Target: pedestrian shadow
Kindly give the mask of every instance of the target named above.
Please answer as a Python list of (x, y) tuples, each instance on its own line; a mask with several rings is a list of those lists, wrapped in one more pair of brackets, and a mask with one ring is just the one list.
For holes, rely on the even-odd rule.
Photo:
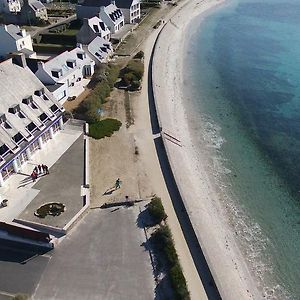
[(107, 190), (102, 194), (103, 196), (107, 195), (111, 195), (116, 189), (113, 187), (114, 188), (110, 188)]

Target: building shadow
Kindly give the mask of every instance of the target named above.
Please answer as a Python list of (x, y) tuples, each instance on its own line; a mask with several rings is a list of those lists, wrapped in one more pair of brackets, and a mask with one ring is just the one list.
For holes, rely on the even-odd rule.
[[(184, 204), (171, 168), (163, 141), (161, 137), (156, 137), (154, 142), (160, 165), (163, 176), (175, 211), (183, 232), (186, 241), (193, 259), (194, 263), (203, 285), (208, 298), (214, 300), (221, 299), (219, 292), (204, 255)], [(148, 94), (150, 114), (152, 130), (152, 134), (159, 133), (161, 130), (157, 115), (153, 91), (152, 72), (153, 57), (157, 40), (156, 40), (149, 60), (148, 77)]]
[(6, 262), (10, 262), (24, 264), (38, 256), (43, 255), (47, 253), (52, 250), (50, 248), (36, 245), (32, 245), (24, 243), (2, 239), (0, 239), (0, 261)]

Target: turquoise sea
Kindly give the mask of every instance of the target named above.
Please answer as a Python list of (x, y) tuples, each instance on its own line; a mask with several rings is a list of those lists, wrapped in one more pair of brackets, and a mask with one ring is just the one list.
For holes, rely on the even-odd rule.
[(209, 136), (214, 140), (216, 160), (220, 164), (215, 170), (218, 174), (218, 183), (224, 194), (223, 198), (229, 213), (229, 221), (235, 230), (240, 247), (244, 253), (250, 269), (267, 299), (300, 299), (300, 0), (229, 0), (226, 4), (211, 12), (199, 26), (200, 20), (196, 18), (190, 26), (195, 32), (188, 42), (189, 46), (185, 59), (186, 65), (183, 76), (191, 114), (197, 117), (201, 126), (205, 128), (205, 135), (195, 132), (195, 137), (199, 142), (199, 152)]

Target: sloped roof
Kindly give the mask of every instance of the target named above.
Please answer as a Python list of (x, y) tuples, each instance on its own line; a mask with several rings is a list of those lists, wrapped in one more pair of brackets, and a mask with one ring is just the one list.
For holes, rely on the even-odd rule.
[[(111, 0), (85, 0), (79, 5), (95, 7), (107, 6), (111, 4)], [(130, 8), (130, 7), (132, 4), (133, 0), (115, 0), (115, 5), (119, 8)]]
[[(34, 138), (33, 134), (30, 133), (26, 127), (33, 122), (36, 126), (38, 131), (43, 130), (46, 126), (39, 118), (44, 112), (51, 120), (57, 118), (51, 110), (51, 106), (55, 105), (63, 111), (62, 107), (47, 90), (45, 87), (31, 71), (28, 67), (24, 68), (12, 63), (12, 60), (6, 60), (0, 64), (0, 115), (5, 117), (11, 128), (6, 128), (2, 125), (0, 125), (0, 145), (4, 144), (13, 152), (19, 151), (21, 148), (11, 138), (17, 133), (21, 133), (27, 142)], [(22, 118), (17, 114), (9, 112), (9, 109), (16, 106), (18, 106), (23, 116)], [(22, 101), (30, 96), (35, 106), (34, 108)], [(39, 96), (35, 92), (43, 90), (43, 95)], [(0, 166), (4, 161), (0, 159)]]
[(24, 37), (22, 36), (21, 31), (21, 30), (19, 26), (12, 24), (8, 24), (10, 25), (1, 25), (2, 27), (6, 26), (6, 30), (8, 34), (16, 40), (18, 40)]
[(106, 40), (101, 37), (96, 37), (88, 46), (88, 50), (98, 61), (103, 62), (107, 59), (107, 58), (112, 52), (112, 46), (110, 42)]

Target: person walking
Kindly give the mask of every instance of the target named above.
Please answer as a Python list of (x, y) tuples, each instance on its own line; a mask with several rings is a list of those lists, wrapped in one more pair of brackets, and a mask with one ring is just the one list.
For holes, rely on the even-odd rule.
[(35, 166), (33, 170), (34, 173), (35, 171), (36, 175), (39, 171), (37, 166)]
[(122, 183), (120, 179), (121, 178), (117, 178), (116, 182), (115, 183), (115, 190), (120, 188), (121, 187), (121, 183)]
[(32, 181), (35, 182), (37, 178), (37, 175), (34, 170), (31, 175)]
[(43, 170), (42, 171), (42, 166), (40, 165), (38, 165), (39, 174), (41, 174)]
[(45, 168), (46, 174), (50, 174), (49, 171), (49, 169), (47, 165), (45, 165)]
[(46, 173), (46, 167), (43, 163), (41, 166), (43, 173)]

